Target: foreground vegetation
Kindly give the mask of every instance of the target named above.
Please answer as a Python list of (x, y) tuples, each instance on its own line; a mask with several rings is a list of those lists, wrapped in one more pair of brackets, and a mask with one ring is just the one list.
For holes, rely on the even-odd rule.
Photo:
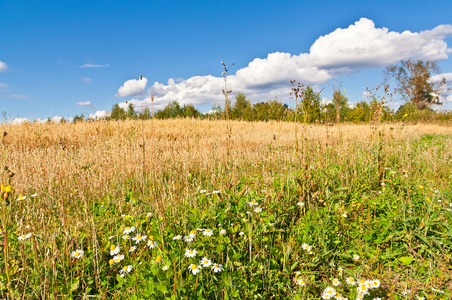
[(452, 288), (451, 265), (452, 152), (452, 128), (428, 125), (409, 126), (394, 124), (377, 127), (368, 125), (316, 126), (279, 122), (234, 122), (186, 119), (113, 122), (101, 121), (89, 123), (1, 125), (3, 153), (0, 277), (1, 298), (48, 299), (312, 299), (423, 299), (449, 299)]

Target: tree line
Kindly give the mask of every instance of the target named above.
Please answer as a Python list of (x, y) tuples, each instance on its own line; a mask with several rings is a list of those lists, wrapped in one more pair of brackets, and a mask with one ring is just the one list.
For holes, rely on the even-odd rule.
[[(147, 107), (141, 112), (135, 112), (132, 102), (128, 104), (127, 109), (122, 108), (117, 104), (113, 105), (111, 113), (105, 118), (111, 120), (144, 119), (199, 118), (204, 119), (225, 119), (249, 121), (293, 121), (309, 123), (330, 123), (347, 122), (360, 123), (376, 121), (426, 121), (434, 118), (438, 120), (452, 120), (452, 112), (437, 112), (432, 107), (442, 105), (441, 99), (444, 94), (444, 88), (448, 86), (445, 78), (435, 81), (431, 80), (434, 74), (440, 74), (437, 63), (433, 61), (407, 60), (395, 65), (388, 66), (385, 70), (385, 83), (395, 82), (397, 86), (391, 93), (389, 89), (389, 83), (367, 91), (368, 101), (363, 100), (351, 106), (348, 98), (340, 84), (333, 87), (333, 93), (331, 101), (326, 102), (321, 100), (320, 92), (315, 92), (311, 86), (304, 86), (291, 80), (292, 85), (291, 94), (296, 101), (295, 109), (281, 102), (277, 98), (263, 102), (252, 103), (243, 93), (236, 94), (234, 104), (229, 99), (227, 105), (223, 106), (217, 104), (213, 106), (211, 111), (207, 113), (202, 113), (190, 104), (181, 105), (175, 100), (153, 114)], [(395, 111), (388, 106), (395, 92), (407, 101)], [(84, 121), (83, 116), (76, 116), (73, 121)], [(228, 112), (224, 111), (227, 106)]]

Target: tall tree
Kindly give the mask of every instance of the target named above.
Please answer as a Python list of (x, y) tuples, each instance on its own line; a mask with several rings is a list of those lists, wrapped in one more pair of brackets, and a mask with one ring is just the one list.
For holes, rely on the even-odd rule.
[(386, 80), (394, 79), (398, 85), (397, 91), (406, 101), (414, 104), (418, 110), (429, 108), (433, 105), (441, 105), (442, 89), (446, 82), (445, 78), (438, 82), (433, 82), (430, 80), (433, 74), (440, 74), (440, 71), (436, 61), (408, 60), (402, 60), (399, 64), (388, 66), (385, 70), (385, 74)]
[(320, 119), (320, 93), (315, 93), (311, 86), (307, 86), (302, 96), (301, 102), (298, 108), (298, 113), (302, 115), (305, 122), (314, 122)]

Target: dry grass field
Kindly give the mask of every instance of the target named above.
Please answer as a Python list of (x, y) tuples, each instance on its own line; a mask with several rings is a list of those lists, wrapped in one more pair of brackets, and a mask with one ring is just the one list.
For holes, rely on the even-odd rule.
[[(159, 256), (175, 271), (166, 277), (142, 266), (142, 273), (159, 279), (148, 295), (158, 299), (236, 298), (234, 290), (239, 290), (244, 299), (253, 299), (253, 294), (276, 299), (319, 297), (329, 281), (337, 277), (344, 283), (342, 292), (359, 297), (359, 293), (345, 287), (345, 273), (356, 278), (368, 274), (381, 281), (381, 291), (372, 294), (390, 299), (403, 299), (403, 291), (410, 291), (414, 295), (433, 295), (431, 288), (443, 290), (451, 287), (450, 267), (450, 237), (445, 226), (452, 216), (446, 211), (451, 195), (452, 127), (428, 125), (381, 124), (378, 128), (371, 125), (314, 126), (284, 122), (230, 122), (231, 134), (228, 138), (226, 121), (208, 121), (198, 119), (2, 125), (2, 185), (13, 187), (8, 200), (3, 192), (2, 231), (5, 239), (0, 243), (2, 258), (0, 263), (2, 297), (36, 299), (52, 298), (79, 299), (137, 297), (140, 291), (115, 276), (108, 249), (113, 244), (123, 244), (120, 233), (125, 226), (133, 226), (160, 238)], [(241, 272), (251, 284), (256, 277), (262, 278), (254, 284), (238, 288), (229, 277), (213, 279), (206, 274), (209, 284), (194, 279), (186, 274), (188, 265), (171, 251), (170, 240), (179, 230), (185, 233), (200, 226), (218, 227), (219, 220), (225, 218), (236, 225), (236, 216), (207, 216), (205, 212), (217, 213), (225, 202), (239, 203), (236, 212), (240, 221), (248, 200), (255, 199), (266, 210), (266, 216), (256, 217), (253, 227), (228, 228), (229, 243), (236, 239), (234, 232), (244, 231), (248, 238), (233, 251), (246, 253), (240, 256), (227, 252), (232, 250), (210, 250), (220, 256), (226, 273)], [(419, 195), (418, 214), (414, 216), (418, 228), (405, 227), (403, 235), (386, 234), (375, 247), (373, 241), (379, 237), (379, 232), (370, 237), (366, 230), (391, 220), (403, 227), (403, 223), (415, 222), (404, 214), (400, 224), (383, 213), (388, 209), (398, 216), (410, 205), (414, 207)], [(329, 228), (336, 228), (333, 235), (343, 236), (345, 231), (358, 232), (347, 237), (355, 243), (349, 253), (346, 239), (330, 237), (338, 242), (326, 246), (314, 229), (302, 235), (303, 228), (320, 220), (311, 216), (316, 210), (319, 218), (322, 214), (338, 217)], [(252, 240), (252, 229), (265, 235), (264, 218), (287, 233), (265, 247), (267, 242), (256, 237)], [(320, 261), (309, 270), (298, 262), (306, 258), (300, 248), (303, 240), (323, 252), (313, 254)], [(156, 260), (156, 256), (143, 250), (137, 256), (126, 256), (138, 276), (138, 262)], [(76, 249), (84, 249), (83, 262), (70, 256)], [(347, 257), (357, 252), (363, 259), (361, 266)], [(419, 266), (400, 260), (397, 268), (397, 257), (412, 257)], [(37, 236), (24, 241), (17, 238), (32, 231)], [(340, 215), (345, 214), (355, 227), (347, 227)], [(216, 191), (218, 197), (205, 196), (203, 190)], [(403, 253), (390, 256), (403, 243)], [(207, 291), (217, 281), (215, 296)], [(307, 286), (293, 283), (302, 276)], [(155, 221), (147, 222), (146, 214), (151, 212)], [(440, 200), (433, 207), (427, 207), (432, 199)], [(243, 260), (238, 266), (227, 259)], [(436, 239), (429, 240), (432, 229)], [(376, 251), (375, 257), (364, 254)], [(421, 215), (428, 211), (431, 219)], [(401, 207), (392, 206), (398, 200)], [(378, 210), (376, 202), (383, 206)]]

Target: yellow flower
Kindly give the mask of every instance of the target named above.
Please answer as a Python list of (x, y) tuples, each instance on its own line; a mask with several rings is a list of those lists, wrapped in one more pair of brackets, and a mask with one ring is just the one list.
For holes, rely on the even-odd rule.
[(3, 192), (7, 193), (11, 192), (11, 187), (10, 185), (6, 186), (5, 187), (2, 183), (1, 185), (1, 192)]
[(110, 267), (113, 263), (113, 259), (110, 259), (109, 262)]
[(162, 258), (159, 254), (156, 258), (156, 260), (159, 264), (162, 260)]

